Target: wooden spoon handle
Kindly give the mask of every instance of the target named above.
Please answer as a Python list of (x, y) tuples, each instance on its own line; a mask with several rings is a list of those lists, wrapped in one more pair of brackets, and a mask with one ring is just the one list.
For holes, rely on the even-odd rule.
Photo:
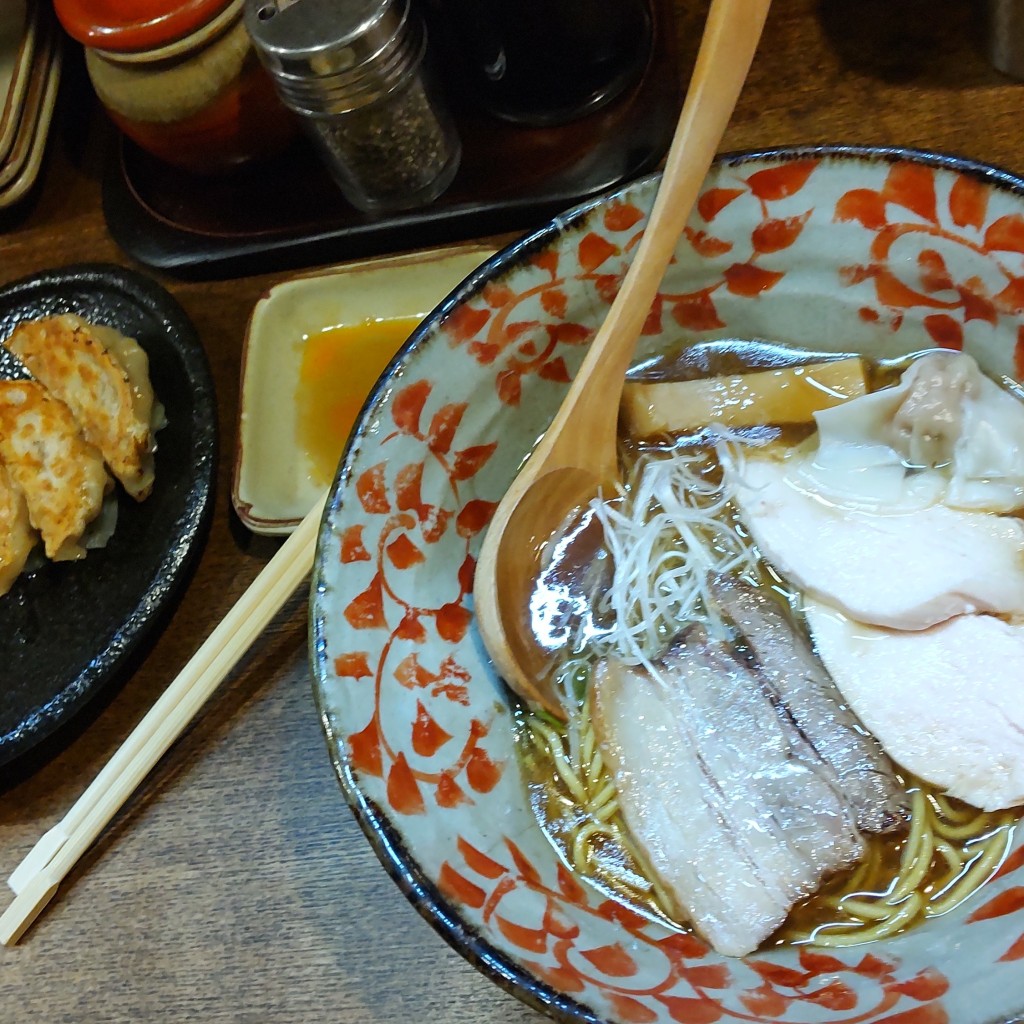
[(666, 161), (665, 169), (646, 229), (618, 293), (554, 419), (498, 505), (481, 546), (474, 581), (474, 606), (481, 637), (499, 672), (519, 694), (546, 707), (554, 715), (564, 714), (531, 624), (530, 598), (545, 545), (569, 515), (618, 478), (616, 429), (623, 384), (640, 333), (733, 110), (763, 27), (770, 0), (712, 0), (693, 76)]
[[(768, 11), (770, 0), (713, 0), (686, 98), (675, 131), (649, 221), (617, 295), (546, 436), (553, 438), (548, 455), (553, 464), (589, 466), (601, 480), (615, 477), (615, 417), (608, 414), (609, 405), (618, 406), (624, 379), (645, 321), (729, 121), (750, 66)], [(563, 429), (567, 420), (572, 420), (572, 430)]]

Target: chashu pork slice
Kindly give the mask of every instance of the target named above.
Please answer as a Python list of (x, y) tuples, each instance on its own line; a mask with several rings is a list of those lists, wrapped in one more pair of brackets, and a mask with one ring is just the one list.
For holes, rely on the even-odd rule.
[(70, 408), (81, 425), (83, 436), (100, 450), (111, 471), (135, 500), (143, 500), (152, 490), (154, 474), (153, 449), (154, 397), (149, 379), (148, 358), (137, 342), (108, 327), (91, 324), (72, 313), (20, 323), (5, 344), (46, 388)]
[(990, 615), (962, 615), (923, 631), (914, 632), (879, 629), (849, 619), (826, 605), (809, 601), (805, 612), (818, 652), (848, 702), (895, 762), (951, 795), (986, 811), (1024, 804), (1024, 626), (1012, 625)]
[(41, 534), (47, 556), (57, 561), (83, 557), (86, 551), (80, 542), (88, 526), (101, 513), (104, 496), (111, 483), (99, 451), (82, 437), (76, 420), (66, 405), (50, 395), (40, 383), (30, 380), (2, 380), (0, 384), (0, 457), (15, 483), (24, 494), (31, 523)]
[(879, 742), (864, 729), (813, 652), (805, 636), (785, 614), (779, 604), (756, 587), (735, 576), (712, 574), (708, 584), (712, 598), (743, 638), (747, 660), (779, 707), (793, 722), (821, 758), (835, 771), (843, 791), (856, 811), (858, 828), (867, 832), (882, 833), (903, 828), (909, 818), (909, 800)]
[(789, 462), (752, 458), (729, 472), (742, 517), (763, 557), (803, 593), (833, 605), (855, 620), (903, 630), (924, 629), (955, 616), (975, 612), (1024, 614), (1024, 524), (1020, 520), (981, 512), (958, 511), (939, 504), (911, 512), (882, 514), (839, 507), (801, 489)]
[(34, 545), (38, 539), (30, 524), (27, 506), (23, 492), (13, 481), (4, 465), (0, 462), (0, 596), (8, 592), (23, 569)]
[(720, 954), (739, 956), (753, 951), (784, 922), (793, 904), (816, 889), (825, 877), (853, 863), (863, 851), (850, 806), (838, 791), (835, 780), (791, 724), (785, 720), (747, 668), (695, 628), (666, 655), (653, 674), (611, 658), (601, 661), (593, 678), (593, 720), (598, 743), (615, 781), (624, 822), (644, 861), (673, 903), (668, 912), (691, 925)]

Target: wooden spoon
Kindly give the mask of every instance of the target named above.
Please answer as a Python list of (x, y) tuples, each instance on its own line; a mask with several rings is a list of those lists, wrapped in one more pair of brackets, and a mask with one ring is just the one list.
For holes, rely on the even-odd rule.
[(516, 692), (562, 718), (566, 715), (548, 680), (548, 655), (540, 648), (530, 627), (529, 600), (539, 572), (542, 549), (574, 512), (618, 479), (616, 432), (621, 389), (641, 331), (737, 101), (763, 27), (770, 0), (713, 0), (690, 83), (646, 230), (617, 295), (553, 421), (495, 511), (481, 549), (474, 581), (475, 611), (482, 639), (499, 672)]

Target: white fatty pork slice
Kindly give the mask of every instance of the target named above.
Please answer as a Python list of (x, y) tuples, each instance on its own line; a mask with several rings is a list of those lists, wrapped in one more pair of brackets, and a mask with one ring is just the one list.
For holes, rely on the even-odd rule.
[(799, 475), (789, 471), (793, 460), (750, 459), (730, 474), (743, 517), (763, 557), (803, 593), (831, 604), (858, 621), (903, 630), (922, 630), (957, 615), (973, 613), (1024, 614), (1024, 525), (1017, 519), (986, 513), (955, 510), (939, 504), (907, 513), (878, 513), (838, 507), (800, 488)]
[(1024, 626), (1015, 626), (989, 615), (963, 615), (924, 631), (912, 632), (878, 629), (848, 619), (825, 605), (809, 602), (805, 612), (818, 652), (846, 700), (894, 761), (953, 796), (984, 810), (996, 810), (1024, 803)]
[(741, 665), (710, 647), (698, 643), (675, 648), (662, 662), (657, 676), (609, 658), (599, 664), (593, 679), (594, 726), (600, 747), (614, 778), (625, 823), (646, 864), (672, 901), (672, 916), (687, 921), (721, 954), (739, 956), (751, 952), (783, 923), (794, 902), (814, 891), (825, 877), (853, 863), (863, 851), (849, 804), (839, 795), (836, 780)]

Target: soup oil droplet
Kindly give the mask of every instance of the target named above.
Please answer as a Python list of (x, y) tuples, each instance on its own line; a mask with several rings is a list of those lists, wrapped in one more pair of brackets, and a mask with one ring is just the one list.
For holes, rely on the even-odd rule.
[(420, 316), (369, 320), (356, 324), (331, 327), (304, 339), (296, 397), (298, 416), (298, 442), (308, 458), (310, 477), (325, 488), (330, 484), (352, 427), (369, 392), (394, 355), (420, 322)]

